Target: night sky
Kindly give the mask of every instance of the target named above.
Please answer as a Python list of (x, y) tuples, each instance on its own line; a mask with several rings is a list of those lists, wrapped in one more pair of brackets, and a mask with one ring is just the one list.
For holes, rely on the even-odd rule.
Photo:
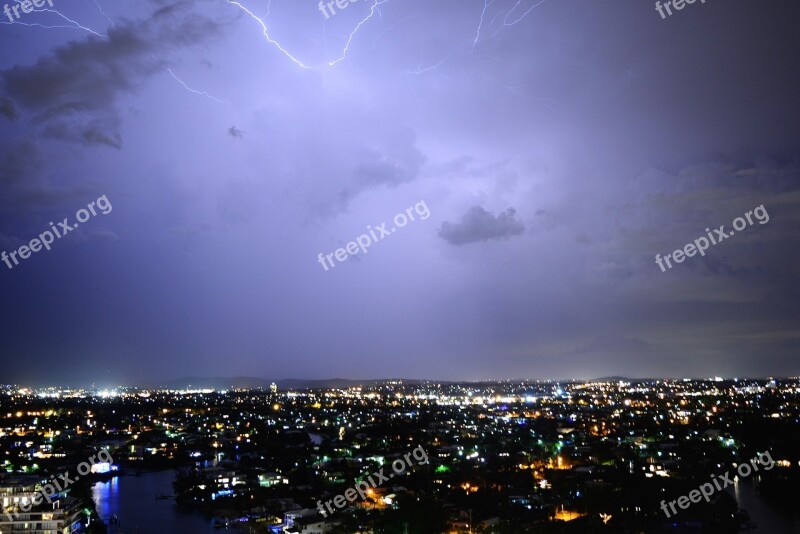
[[(800, 107), (799, 4), (783, 0), (700, 0), (662, 19), (652, 2), (640, 0), (383, 0), (358, 0), (326, 18), (313, 0), (169, 1), (55, 0), (0, 26), (0, 251), (11, 253), (104, 195), (113, 210), (96, 216), (11, 268), (0, 262), (0, 383), (131, 385), (187, 376), (257, 376), (267, 378), (431, 378), (440, 379), (762, 376), (800, 375)], [(763, 205), (770, 221), (758, 222), (663, 272), (655, 261), (740, 216)], [(318, 260), (380, 225), (410, 207), (416, 220), (326, 271)], [(412, 208), (423, 205), (430, 211), (424, 220)]]

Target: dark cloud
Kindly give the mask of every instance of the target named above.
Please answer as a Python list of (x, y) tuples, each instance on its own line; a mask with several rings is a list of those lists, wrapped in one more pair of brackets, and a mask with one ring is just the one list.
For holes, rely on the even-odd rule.
[(33, 123), (41, 125), (43, 134), (47, 137), (73, 143), (122, 148), (121, 120), (117, 105), (121, 95), (135, 91), (143, 82), (144, 78), (159, 70), (160, 62), (154, 59), (153, 52), (207, 41), (219, 33), (219, 23), (198, 14), (186, 12), (189, 6), (181, 2), (157, 10), (152, 16), (142, 20), (117, 24), (115, 28), (109, 28), (107, 38), (91, 36), (56, 47), (51, 53), (41, 57), (32, 65), (17, 65), (0, 72), (0, 84), (8, 98), (0, 101), (0, 112), (13, 118), (9, 99), (33, 115)]
[(228, 130), (229, 135), (235, 138), (243, 138), (244, 136), (243, 131), (239, 129), (234, 126), (231, 126)]
[(10, 99), (6, 98), (0, 97), (0, 115), (4, 116), (13, 122), (16, 119), (17, 115), (16, 109), (13, 103)]
[(19, 64), (0, 71), (0, 114), (12, 120), (25, 116), (28, 120), (15, 122), (25, 141), (0, 144), (0, 184), (8, 184), (8, 189), (0, 197), (0, 209), (21, 209), (51, 205), (72, 198), (87, 188), (85, 176), (77, 183), (57, 184), (65, 178), (50, 170), (53, 148), (48, 146), (48, 158), (40, 157), (48, 139), (86, 147), (106, 147), (121, 150), (123, 146), (121, 99), (138, 91), (150, 76), (160, 71), (163, 65), (153, 57), (153, 51), (168, 52), (192, 44), (207, 42), (219, 35), (220, 23), (201, 15), (188, 13), (189, 4), (180, 3), (137, 20), (118, 22), (104, 38), (93, 35), (61, 44), (28, 65)]
[(496, 217), (480, 206), (472, 206), (462, 217), (459, 223), (443, 222), (438, 235), (453, 245), (461, 245), (489, 240), (504, 239), (523, 233), (525, 229), (523, 223), (515, 218), (516, 211), (512, 208), (500, 213)]
[(358, 152), (358, 160), (353, 171), (351, 180), (347, 187), (340, 192), (340, 209), (346, 208), (350, 201), (365, 191), (381, 186), (394, 187), (417, 179), (426, 160), (425, 155), (417, 148), (415, 134), (409, 128), (396, 131), (386, 132), (383, 139), (384, 143), (380, 148), (361, 148)]
[(113, 148), (122, 149), (122, 138), (119, 132), (113, 131), (106, 132), (98, 128), (94, 128), (91, 125), (83, 131), (83, 137), (89, 144), (103, 144)]
[(143, 62), (151, 46), (135, 25), (109, 30), (108, 40), (91, 37), (79, 42), (72, 42), (57, 49), (51, 54), (43, 57), (31, 66), (17, 66), (0, 73), (0, 80), (8, 95), (24, 109), (34, 114), (34, 122), (43, 124), (46, 136), (71, 142), (109, 144), (108, 139), (121, 137), (114, 125), (119, 123), (116, 100), (122, 93), (133, 89), (138, 72), (144, 67)]

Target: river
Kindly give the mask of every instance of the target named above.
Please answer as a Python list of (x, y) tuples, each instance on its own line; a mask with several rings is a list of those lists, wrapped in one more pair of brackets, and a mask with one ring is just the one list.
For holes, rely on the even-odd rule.
[(145, 472), (138, 476), (113, 477), (108, 482), (96, 482), (92, 489), (92, 496), (99, 515), (107, 525), (114, 514), (120, 519), (118, 524), (109, 526), (108, 534), (171, 534), (184, 533), (203, 534), (215, 532), (210, 519), (206, 519), (200, 512), (195, 513), (180, 509), (173, 499), (156, 500), (156, 495), (173, 495), (172, 483), (175, 478), (176, 470), (154, 472)]
[[(750, 530), (754, 534), (795, 534), (800, 533), (800, 517), (775, 508), (761, 498), (756, 492), (753, 485), (753, 480), (737, 478), (734, 484), (733, 490), (726, 488), (736, 499), (740, 509), (744, 509), (749, 513), (751, 520), (757, 528)], [(758, 483), (759, 475), (755, 475), (755, 483)]]
[[(209, 534), (214, 532), (211, 521), (198, 512), (190, 512), (177, 507), (173, 499), (155, 500), (157, 495), (173, 495), (172, 483), (175, 478), (176, 470), (146, 472), (138, 477), (131, 476), (115, 477), (106, 482), (94, 483), (92, 494), (97, 510), (104, 522), (108, 524), (111, 516), (116, 514), (120, 524), (110, 526), (107, 534), (172, 534), (190, 532), (194, 534)], [(758, 525), (753, 534), (800, 534), (800, 518), (775, 509), (759, 497), (753, 486), (753, 481), (738, 479), (732, 489), (726, 488), (737, 500), (739, 507), (748, 511), (753, 522)]]

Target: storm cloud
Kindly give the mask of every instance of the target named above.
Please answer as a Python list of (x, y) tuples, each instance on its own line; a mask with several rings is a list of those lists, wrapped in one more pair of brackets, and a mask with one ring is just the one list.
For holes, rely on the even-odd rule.
[(524, 233), (524, 224), (515, 218), (515, 211), (512, 207), (495, 216), (479, 206), (472, 206), (461, 218), (459, 223), (444, 222), (439, 231), (439, 235), (448, 242), (454, 245), (461, 245), (483, 241), (503, 239)]

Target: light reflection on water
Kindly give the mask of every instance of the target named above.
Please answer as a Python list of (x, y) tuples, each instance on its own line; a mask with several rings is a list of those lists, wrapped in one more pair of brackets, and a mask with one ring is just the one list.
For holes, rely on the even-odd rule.
[[(751, 520), (756, 526), (755, 532), (767, 534), (797, 534), (800, 530), (800, 518), (791, 516), (773, 508), (758, 495), (753, 485), (760, 483), (760, 475), (755, 475), (751, 478), (743, 479), (738, 477), (734, 479), (734, 484), (732, 493), (736, 500), (740, 509), (746, 510), (749, 514)], [(725, 489), (730, 492), (730, 488)]]
[[(178, 509), (173, 499), (156, 500), (156, 495), (173, 495), (172, 483), (175, 477), (175, 470), (144, 473), (139, 476), (116, 476), (107, 481), (95, 483), (92, 488), (92, 497), (101, 519), (109, 526), (108, 534), (169, 534), (188, 532), (202, 534), (214, 532), (211, 520), (199, 513)], [(109, 525), (109, 521), (115, 514), (120, 522), (116, 525)]]
[[(171, 534), (187, 532), (202, 534), (215, 532), (210, 521), (201, 514), (184, 511), (177, 508), (173, 500), (155, 500), (156, 495), (173, 495), (172, 484), (176, 471), (169, 470), (160, 472), (144, 473), (139, 477), (128, 476), (114, 477), (107, 481), (95, 483), (92, 489), (92, 497), (102, 520), (107, 524), (114, 513), (119, 517), (119, 525), (111, 525), (107, 534)], [(736, 480), (733, 487), (726, 488), (736, 499), (740, 507), (748, 511), (752, 521), (759, 527), (754, 532), (766, 534), (795, 534), (800, 532), (800, 519), (782, 514), (771, 507), (758, 496), (753, 485), (759, 481), (757, 474), (754, 480)]]
[(98, 482), (92, 488), (92, 497), (99, 515), (103, 520), (107, 524), (111, 515), (115, 513), (119, 508), (119, 477), (115, 476), (106, 482)]

